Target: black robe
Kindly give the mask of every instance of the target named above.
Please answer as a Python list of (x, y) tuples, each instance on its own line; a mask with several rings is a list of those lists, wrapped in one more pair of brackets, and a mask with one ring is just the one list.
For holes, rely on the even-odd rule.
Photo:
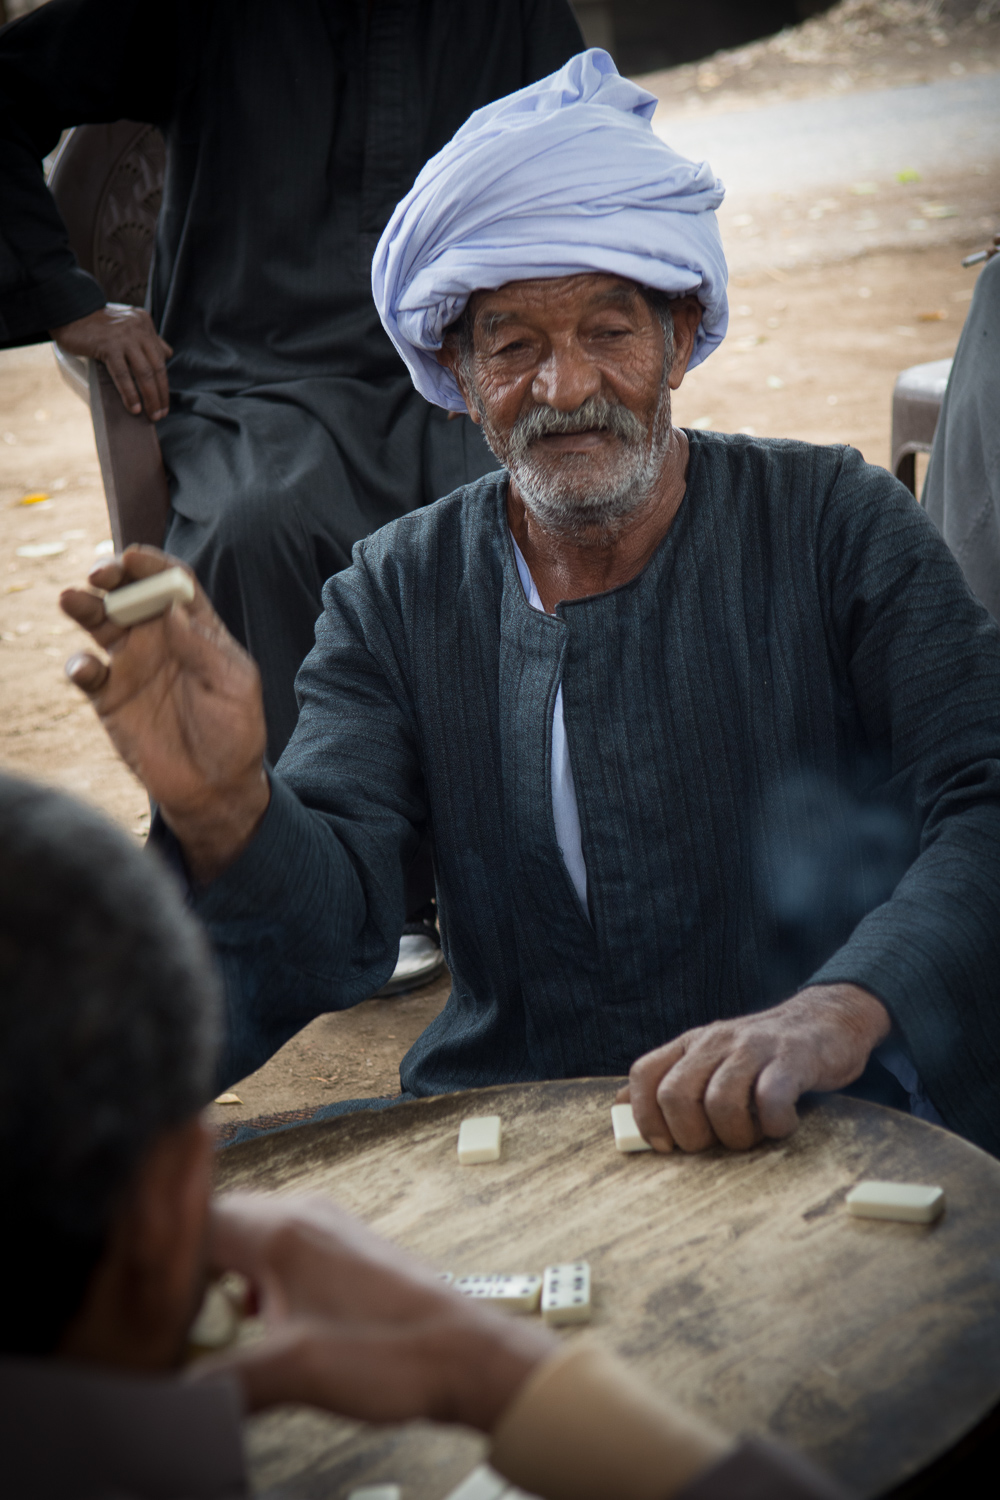
[[(855, 983), (885, 1003), (895, 1038), (948, 1126), (1000, 1153), (1000, 631), (971, 593), (935, 527), (903, 485), (850, 449), (689, 431), (690, 461), (683, 505), (644, 569), (624, 586), (538, 612), (527, 602), (510, 542), (504, 476), (488, 477), (359, 543), (353, 566), (328, 581), (315, 647), (301, 669), (302, 716), (273, 778), (273, 801), (243, 855), (192, 899), (212, 938), (226, 984), (229, 1017), (220, 1086), (247, 1075), (316, 1015), (363, 1001), (391, 973), (404, 915), (402, 872), (424, 826), (433, 829), (443, 945), (452, 977), (450, 1000), (401, 1062), (402, 1087), (417, 1096), (533, 1079), (624, 1074), (637, 1057), (693, 1027), (769, 1007), (808, 984)], [(560, 687), (587, 873), (587, 905), (581, 903), (560, 849), (552, 811), (551, 750), (554, 694)], [(875, 1057), (850, 1091), (908, 1106)]]
[(104, 306), (102, 290), (77, 265), (42, 177), (41, 162), (68, 125), (130, 118), (159, 124), (168, 142), (168, 164), (150, 290), (153, 321), (176, 352), (170, 363), (171, 411), (158, 426), (174, 504), (165, 544), (194, 566), (231, 631), (248, 646), (262, 667), (271, 757), (278, 755), (296, 722), (293, 675), (311, 645), (324, 579), (350, 562), (352, 544), (381, 525), (497, 467), (469, 420), (452, 421), (417, 395), (378, 318), (369, 289), (372, 253), (389, 215), (429, 156), (442, 147), (473, 110), (554, 70), (583, 45), (567, 0), (169, 0), (53, 0), (0, 34), (0, 346), (44, 340), (49, 330)]

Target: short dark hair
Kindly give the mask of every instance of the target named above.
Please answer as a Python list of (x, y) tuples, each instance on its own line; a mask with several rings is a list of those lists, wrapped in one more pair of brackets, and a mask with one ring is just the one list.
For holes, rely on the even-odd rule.
[(117, 1210), (145, 1153), (160, 1134), (190, 1118), (210, 1099), (220, 1016), (219, 990), (206, 942), (185, 905), (177, 882), (164, 865), (100, 815), (64, 794), (0, 774), (0, 1194), (6, 1227), (0, 1243), (3, 1295), (0, 1317), (0, 1353), (51, 1354), (83, 1302)]

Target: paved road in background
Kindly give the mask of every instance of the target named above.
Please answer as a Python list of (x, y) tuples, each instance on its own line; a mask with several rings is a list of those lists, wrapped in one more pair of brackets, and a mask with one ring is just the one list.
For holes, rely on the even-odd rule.
[(686, 156), (709, 161), (728, 189), (721, 220), (734, 271), (762, 264), (789, 265), (831, 260), (875, 250), (978, 241), (1000, 224), (1000, 72), (936, 81), (924, 86), (819, 97), (701, 118), (659, 114), (654, 125), (658, 134)]

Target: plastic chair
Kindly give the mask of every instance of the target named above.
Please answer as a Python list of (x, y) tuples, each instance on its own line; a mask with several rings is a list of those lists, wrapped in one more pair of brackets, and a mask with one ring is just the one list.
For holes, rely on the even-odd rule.
[(893, 473), (916, 495), (916, 453), (930, 452), (952, 363), (950, 358), (915, 366), (903, 371), (897, 378), (893, 392), (891, 448)]
[[(144, 305), (165, 168), (165, 146), (160, 132), (150, 125), (121, 120), (113, 124), (81, 125), (67, 132), (50, 169), (48, 184), (68, 231), (70, 244), (81, 266), (95, 277), (110, 301)], [(68, 385), (90, 406), (114, 544), (117, 552), (134, 541), (162, 545), (169, 508), (169, 490), (154, 424), (143, 414), (136, 416), (127, 411), (103, 363), (70, 355), (54, 346), (58, 367)]]

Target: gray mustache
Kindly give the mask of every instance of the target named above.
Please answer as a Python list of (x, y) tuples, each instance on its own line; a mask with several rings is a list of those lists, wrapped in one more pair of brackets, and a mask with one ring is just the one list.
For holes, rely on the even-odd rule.
[(517, 419), (511, 431), (508, 441), (511, 459), (523, 458), (529, 446), (538, 439), (550, 435), (566, 435), (593, 429), (607, 430), (627, 445), (642, 445), (648, 437), (646, 429), (635, 415), (623, 405), (600, 396), (591, 396), (572, 412), (560, 412), (547, 405), (539, 405)]

